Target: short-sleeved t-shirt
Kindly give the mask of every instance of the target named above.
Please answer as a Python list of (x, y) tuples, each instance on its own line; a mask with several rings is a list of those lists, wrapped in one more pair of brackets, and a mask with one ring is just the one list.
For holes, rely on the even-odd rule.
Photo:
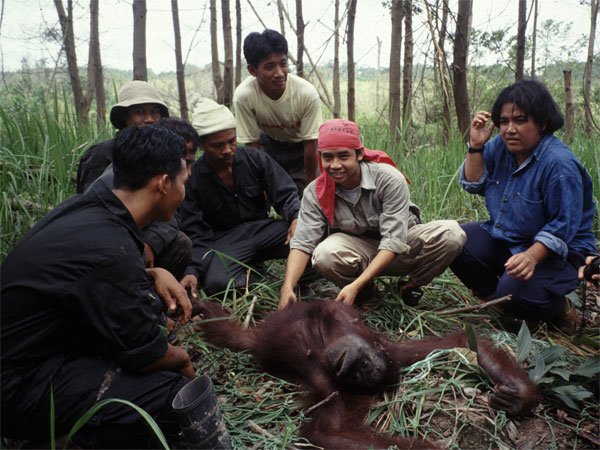
[(239, 143), (244, 144), (258, 141), (261, 134), (265, 134), (279, 141), (295, 143), (307, 140), (317, 139), (319, 128), (322, 122), (321, 108), (319, 95), (315, 87), (309, 82), (293, 74), (288, 74), (286, 88), (282, 96), (276, 100), (269, 98), (261, 89), (255, 77), (248, 77), (235, 90), (233, 101), (234, 110), (237, 121), (237, 138)]

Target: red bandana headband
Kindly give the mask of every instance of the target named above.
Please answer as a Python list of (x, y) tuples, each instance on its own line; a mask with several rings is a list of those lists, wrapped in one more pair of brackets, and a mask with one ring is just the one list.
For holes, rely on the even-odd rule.
[[(343, 148), (352, 150), (363, 149), (363, 159), (367, 161), (371, 161), (379, 163), (385, 163), (397, 168), (396, 164), (385, 152), (378, 150), (371, 150), (364, 147), (361, 141), (359, 128), (354, 122), (343, 119), (332, 119), (322, 124), (319, 130), (318, 145), (318, 150), (326, 150)], [(334, 219), (335, 189), (335, 183), (327, 173), (323, 171), (320, 153), (319, 154), (319, 163), (321, 171), (321, 175), (316, 179), (315, 183), (317, 199), (328, 221), (333, 225)], [(405, 175), (406, 180), (410, 185), (410, 182)]]

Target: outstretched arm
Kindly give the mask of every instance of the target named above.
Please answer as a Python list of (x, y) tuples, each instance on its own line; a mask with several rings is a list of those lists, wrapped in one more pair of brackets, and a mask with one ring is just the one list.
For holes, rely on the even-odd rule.
[[(506, 411), (512, 415), (528, 414), (538, 403), (538, 395), (535, 385), (529, 378), (527, 374), (518, 364), (515, 359), (502, 349), (495, 347), (491, 341), (483, 338), (477, 338), (478, 352), (478, 363), (490, 377), (497, 386), (496, 391), (490, 396), (490, 403), (492, 407)], [(393, 362), (400, 368), (414, 363), (423, 359), (432, 351), (437, 349), (468, 348), (466, 336), (463, 332), (457, 334), (444, 337), (427, 339), (418, 341), (394, 343), (388, 342), (386, 348)]]

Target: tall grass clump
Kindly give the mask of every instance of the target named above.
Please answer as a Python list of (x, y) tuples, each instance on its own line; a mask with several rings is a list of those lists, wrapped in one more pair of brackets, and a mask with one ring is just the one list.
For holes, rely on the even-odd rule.
[(0, 91), (0, 185), (2, 196), (0, 207), (1, 247), (2, 260), (20, 238), (54, 206), (75, 193), (75, 176), (79, 159), (84, 150), (99, 137), (109, 136), (108, 126), (98, 132), (94, 124), (83, 125), (76, 117), (72, 99), (67, 91), (54, 89), (48, 97), (41, 89), (30, 91), (19, 83)]

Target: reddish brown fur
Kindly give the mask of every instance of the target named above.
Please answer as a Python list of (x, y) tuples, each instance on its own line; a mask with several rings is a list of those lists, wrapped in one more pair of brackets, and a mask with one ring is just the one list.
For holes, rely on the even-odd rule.
[[(465, 333), (419, 341), (393, 342), (374, 332), (365, 325), (358, 311), (353, 307), (330, 301), (317, 300), (310, 302), (296, 302), (267, 316), (261, 325), (251, 330), (242, 330), (234, 320), (220, 320), (204, 322), (201, 326), (209, 342), (235, 351), (248, 350), (254, 355), (258, 363), (268, 372), (300, 384), (303, 389), (309, 392), (308, 403), (313, 404), (324, 399), (335, 390), (340, 394), (310, 413), (311, 420), (303, 427), (302, 434), (314, 444), (327, 448), (366, 448), (371, 445), (380, 448), (396, 445), (402, 448), (433, 448), (432, 444), (426, 441), (413, 441), (392, 436), (375, 435), (369, 427), (364, 424), (364, 419), (375, 394), (391, 384), (398, 382), (399, 369), (422, 359), (435, 349), (466, 347)], [(370, 343), (383, 354), (388, 364), (384, 382), (371, 392), (358, 392), (339, 383), (324, 362), (324, 353), (327, 346), (348, 333), (356, 334)], [(527, 414), (538, 402), (535, 386), (512, 358), (483, 339), (478, 339), (478, 358), (481, 365), (499, 387), (489, 400), (492, 406), (506, 410), (511, 414)], [(200, 309), (205, 318), (226, 317), (225, 313), (217, 303), (202, 302)]]

